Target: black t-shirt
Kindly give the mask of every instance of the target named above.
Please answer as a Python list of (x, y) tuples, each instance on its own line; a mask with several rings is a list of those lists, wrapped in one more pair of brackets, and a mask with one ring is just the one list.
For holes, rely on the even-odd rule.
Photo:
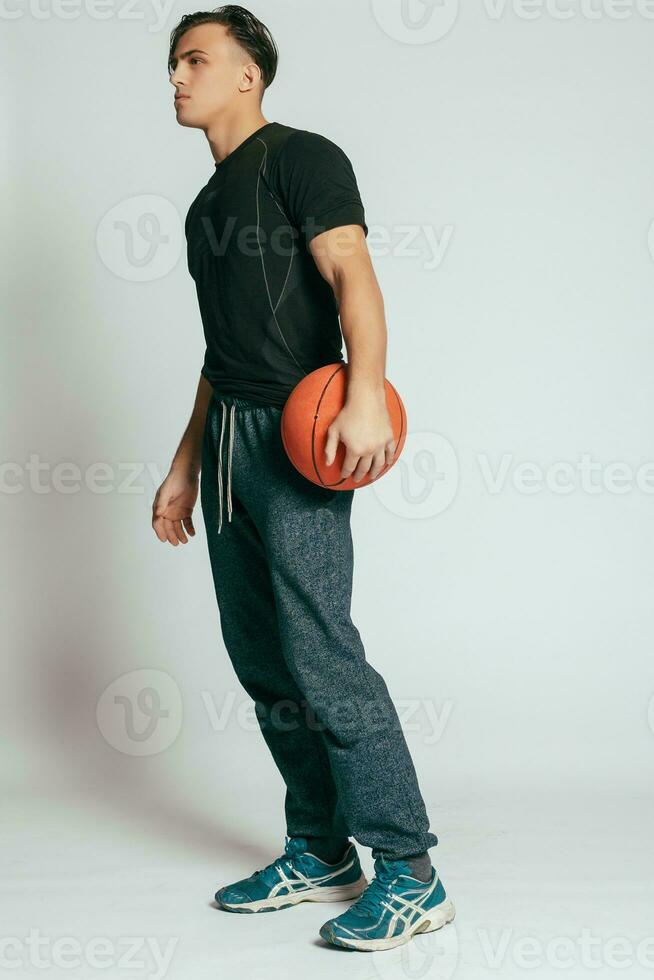
[(307, 374), (325, 364), (343, 360), (341, 331), (334, 292), (320, 273), (307, 244), (316, 234), (342, 225), (359, 223), (368, 234), (364, 211), (351, 162), (342, 149), (323, 135), (271, 122), (258, 129), (215, 166), (215, 171), (190, 206), (185, 222), (188, 268), (195, 282), (206, 344), (202, 373), (218, 392), (240, 395), (260, 404), (282, 407), (294, 386)]

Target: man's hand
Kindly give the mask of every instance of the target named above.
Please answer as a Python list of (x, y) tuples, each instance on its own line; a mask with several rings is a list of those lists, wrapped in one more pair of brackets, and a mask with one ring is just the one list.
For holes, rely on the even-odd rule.
[(199, 488), (199, 477), (190, 473), (171, 470), (157, 491), (152, 508), (153, 513), (152, 526), (159, 539), (163, 542), (167, 541), (176, 546), (180, 543), (187, 543), (186, 531), (192, 536), (196, 535), (192, 520), (192, 511), (197, 499)]
[(347, 478), (352, 474), (355, 482), (359, 482), (370, 470), (370, 479), (374, 481), (383, 467), (392, 463), (394, 455), (395, 439), (385, 400), (370, 397), (347, 401), (328, 429), (325, 450), (325, 456), (328, 466), (333, 463), (340, 440), (347, 447), (341, 474), (341, 478)]

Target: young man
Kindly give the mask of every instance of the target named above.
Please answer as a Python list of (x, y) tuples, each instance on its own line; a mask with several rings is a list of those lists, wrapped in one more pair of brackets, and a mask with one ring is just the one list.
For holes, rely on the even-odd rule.
[[(319, 934), (331, 944), (365, 950), (391, 948), (451, 920), (455, 913), (426, 851), (436, 844), (399, 719), (382, 676), (367, 661), (359, 633), (350, 618), (353, 560), (350, 515), (354, 491), (337, 491), (315, 485), (299, 474), (286, 456), (280, 434), (280, 416), (286, 398), (304, 375), (325, 364), (343, 360), (341, 329), (347, 345), (348, 381), (346, 404), (330, 428), (326, 457), (331, 464), (340, 440), (347, 449), (341, 476), (377, 475), (394, 450), (384, 391), (386, 340), (383, 303), (365, 241), (368, 228), (350, 159), (335, 143), (317, 133), (266, 120), (261, 111), (262, 95), (275, 76), (278, 50), (267, 28), (243, 7), (228, 5), (215, 11), (185, 15), (170, 36), (169, 68), (178, 123), (204, 131), (215, 162), (214, 171), (191, 205), (185, 222), (189, 270), (195, 282), (207, 348), (192, 416), (153, 505), (153, 527), (160, 540), (176, 546), (195, 533), (191, 514), (199, 491), (224, 642), (240, 683), (254, 700), (260, 729), (286, 785), (285, 812), (287, 828), (284, 853), (264, 868), (216, 892), (219, 908), (235, 912), (271, 911), (304, 901), (358, 900), (322, 926)], [(376, 875), (368, 884), (349, 836), (372, 849)]]

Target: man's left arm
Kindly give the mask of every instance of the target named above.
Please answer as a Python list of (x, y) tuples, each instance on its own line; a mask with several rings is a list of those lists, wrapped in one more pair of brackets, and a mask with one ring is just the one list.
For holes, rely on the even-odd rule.
[(340, 440), (347, 449), (340, 477), (346, 478), (352, 475), (357, 482), (370, 472), (371, 480), (375, 478), (384, 466), (393, 462), (395, 440), (387, 408), (384, 388), (387, 335), (383, 297), (375, 274), (362, 226), (353, 224), (330, 229), (312, 238), (309, 246), (320, 273), (333, 289), (339, 311), (342, 332), (347, 351), (348, 375), (345, 405), (329, 428), (325, 453), (328, 466), (333, 462)]

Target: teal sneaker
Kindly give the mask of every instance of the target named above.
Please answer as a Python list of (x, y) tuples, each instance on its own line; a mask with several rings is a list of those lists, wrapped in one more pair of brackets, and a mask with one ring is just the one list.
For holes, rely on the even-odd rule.
[(319, 931), (322, 938), (334, 945), (362, 951), (375, 951), (393, 948), (409, 941), (414, 935), (439, 929), (455, 917), (454, 903), (446, 897), (446, 892), (434, 867), (430, 881), (424, 882), (413, 876), (409, 865), (403, 860), (388, 861), (379, 857), (375, 862), (375, 877), (358, 899), (340, 915), (324, 923)]
[(308, 843), (305, 837), (285, 837), (285, 853), (249, 877), (223, 887), (216, 892), (215, 899), (221, 909), (236, 912), (268, 912), (293, 906), (303, 901), (328, 902), (352, 899), (364, 892), (368, 882), (362, 870), (354, 843), (348, 846), (342, 859), (332, 865), (323, 861), (308, 851)]

